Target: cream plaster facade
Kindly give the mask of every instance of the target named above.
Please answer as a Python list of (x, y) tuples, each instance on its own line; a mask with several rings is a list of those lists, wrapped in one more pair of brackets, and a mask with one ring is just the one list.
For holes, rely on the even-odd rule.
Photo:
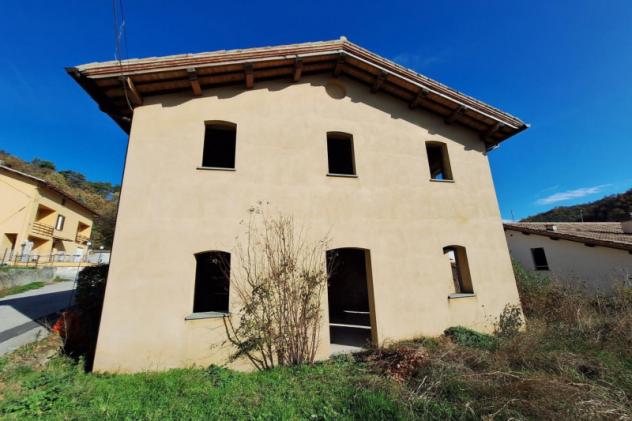
[[(10, 261), (16, 254), (20, 255), (25, 254), (44, 257), (47, 263), (51, 256), (56, 254), (75, 255), (85, 255), (93, 224), (93, 213), (70, 198), (47, 186), (43, 181), (0, 166), (0, 261)], [(55, 229), (58, 215), (62, 215), (65, 219), (62, 229)], [(27, 242), (32, 243), (32, 248), (24, 247)]]
[(585, 287), (589, 290), (605, 292), (611, 291), (614, 286), (623, 284), (632, 285), (632, 255), (631, 251), (599, 246), (589, 247), (579, 242), (561, 239), (553, 240), (547, 236), (534, 234), (526, 235), (520, 232), (506, 229), (506, 237), (512, 258), (519, 262), (522, 266), (535, 272), (535, 266), (531, 252), (531, 248), (543, 248), (547, 259), (549, 270), (539, 270), (537, 271), (562, 282), (581, 287)]
[[(135, 108), (130, 136), (115, 238), (94, 366), (94, 370), (131, 372), (227, 362), (228, 349), (222, 318), (184, 320), (192, 313), (195, 271), (195, 253), (208, 250), (234, 251), (236, 237), (244, 232), (240, 222), (248, 217), (248, 209), (259, 200), (269, 202), (271, 207), (291, 215), (317, 239), (329, 234), (332, 248), (352, 247), (370, 250), (373, 337), (379, 344), (422, 335), (440, 335), (447, 327), (461, 325), (488, 332), (506, 304), (519, 304), (518, 296), (485, 149), (476, 132), (448, 124), (433, 114), (409, 109), (406, 104), (384, 94), (371, 94), (365, 86), (345, 78), (336, 79), (347, 89), (343, 99), (335, 99), (326, 92), (327, 76), (311, 76), (302, 78), (300, 83), (260, 82), (251, 90), (229, 87), (208, 90), (198, 98), (186, 93), (145, 98), (144, 104)], [(205, 123), (216, 119), (237, 124), (235, 171), (196, 169), (201, 165)], [(328, 176), (326, 133), (332, 131), (352, 133), (357, 178)], [(449, 300), (454, 290), (450, 265), (442, 249), (450, 244), (466, 247), (475, 295)], [(430, 181), (425, 141), (446, 142), (455, 182)], [(329, 356), (326, 299), (319, 357)], [(232, 294), (229, 310), (238, 310)]]

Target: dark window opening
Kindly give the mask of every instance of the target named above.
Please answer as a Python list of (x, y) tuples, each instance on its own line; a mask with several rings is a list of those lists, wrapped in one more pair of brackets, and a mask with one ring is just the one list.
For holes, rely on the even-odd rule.
[(451, 266), (452, 274), (452, 278), (454, 285), (455, 293), (473, 293), (472, 281), (466, 251), (464, 247), (460, 246), (448, 246), (443, 249), (444, 254), (447, 255)]
[(223, 312), (227, 313), (229, 309), (230, 265), (230, 254), (225, 252), (217, 251), (207, 252), (196, 254), (196, 272), (195, 283), (194, 304), (193, 313), (208, 312)]
[(330, 330), (330, 342), (336, 344), (365, 347), (372, 339), (372, 328), (369, 299), (370, 256), (368, 250), (349, 248), (343, 248), (327, 251), (326, 255), (328, 274), (328, 303)]
[(210, 123), (206, 124), (204, 141), (204, 145), (202, 165), (204, 167), (226, 168), (235, 169), (236, 132), (236, 125), (231, 123)]
[(327, 140), (328, 162), (329, 174), (351, 175), (355, 175), (355, 170), (353, 144), (352, 136), (348, 134), (338, 133), (327, 133)]
[(532, 248), (531, 251), (534, 264), (536, 270), (549, 270), (548, 262), (546, 256), (545, 252), (543, 248)]
[(453, 180), (446, 145), (441, 143), (430, 142), (426, 142), (427, 155), (431, 179), (438, 180)]
[(62, 230), (63, 230), (65, 222), (65, 216), (61, 215), (58, 215), (57, 218), (55, 226), (55, 230), (61, 231)]

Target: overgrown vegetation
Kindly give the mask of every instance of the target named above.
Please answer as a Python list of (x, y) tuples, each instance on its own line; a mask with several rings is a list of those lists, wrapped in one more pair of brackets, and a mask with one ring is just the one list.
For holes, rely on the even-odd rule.
[(107, 277), (109, 265), (98, 265), (90, 267), (86, 267), (80, 271), (76, 281), (75, 304), (74, 308), (64, 311), (53, 327), (54, 331), (62, 337), (64, 343), (63, 350), (65, 354), (76, 359), (81, 359), (87, 371), (91, 370), (95, 352), (98, 332), (104, 300)]
[(10, 288), (0, 288), (0, 298), (2, 298), (11, 295), (17, 294), (28, 291), (41, 288), (47, 284), (45, 282), (37, 281), (33, 282), (27, 284), (9, 287)]
[(591, 297), (515, 267), (527, 329), (516, 330), (516, 313), (510, 306), (504, 311), (505, 323), (498, 317), (495, 335), (480, 334), (462, 327), (448, 329), (443, 337), (418, 339), (322, 363), (283, 367), (247, 374), (216, 367), (129, 375), (98, 375), (85, 373), (80, 365), (65, 357), (55, 356), (46, 364), (35, 347), (47, 345), (41, 342), (0, 360), (0, 417), (18, 419), (41, 416), (58, 419), (90, 419), (94, 418), (135, 419), (468, 419), (632, 419), (632, 294), (630, 290), (620, 290), (612, 297)]
[(36, 158), (31, 161), (27, 162), (4, 151), (0, 150), (0, 161), (6, 166), (33, 176), (43, 179), (71, 196), (81, 203), (99, 212), (100, 216), (95, 220), (91, 238), (94, 248), (102, 246), (107, 249), (111, 247), (120, 191), (120, 186), (105, 182), (98, 182), (88, 181), (84, 175), (78, 172), (70, 170), (58, 171), (53, 162)]
[(632, 189), (619, 194), (610, 195), (593, 202), (571, 206), (567, 206), (557, 207), (551, 210), (525, 218), (521, 221), (526, 222), (581, 222), (583, 217), (583, 222), (617, 222), (629, 219), (629, 213), (632, 212)]
[(246, 237), (237, 249), (237, 265), (232, 265), (231, 281), (239, 299), (238, 319), (235, 323), (231, 318), (224, 318), (228, 339), (238, 349), (233, 358), (246, 357), (258, 370), (268, 369), (280, 365), (288, 366), (314, 362), (318, 344), (322, 314), (321, 305), (328, 278), (327, 270), (321, 262), (327, 248), (326, 239), (308, 241), (300, 228), (296, 227), (293, 218), (280, 214), (271, 217), (265, 213), (260, 202), (259, 207), (253, 207), (246, 229)]

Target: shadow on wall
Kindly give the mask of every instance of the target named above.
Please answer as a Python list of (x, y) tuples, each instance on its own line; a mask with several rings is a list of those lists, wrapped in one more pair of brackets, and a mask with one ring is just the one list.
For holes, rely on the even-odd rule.
[[(266, 90), (270, 92), (277, 92), (288, 88), (294, 84), (308, 84), (314, 87), (321, 87), (334, 100), (341, 99), (332, 95), (328, 86), (332, 83), (337, 85), (346, 86), (346, 96), (354, 103), (361, 103), (379, 110), (391, 116), (391, 118), (404, 120), (414, 125), (425, 128), (431, 136), (435, 135), (453, 139), (459, 139), (465, 150), (472, 150), (482, 153), (486, 153), (484, 143), (478, 139), (471, 129), (455, 124), (447, 124), (441, 116), (434, 114), (430, 111), (423, 112), (423, 108), (410, 109), (406, 103), (385, 93), (372, 93), (369, 86), (345, 76), (334, 78), (333, 75), (329, 78), (324, 74), (320, 76), (306, 76), (302, 82), (293, 83), (288, 80), (267, 81), (254, 84), (254, 88), (246, 90), (239, 85), (215, 88), (203, 91), (203, 97), (214, 97), (220, 99), (229, 99), (258, 90)], [(200, 98), (188, 93), (173, 94), (157, 96), (155, 100), (164, 108), (175, 107)]]

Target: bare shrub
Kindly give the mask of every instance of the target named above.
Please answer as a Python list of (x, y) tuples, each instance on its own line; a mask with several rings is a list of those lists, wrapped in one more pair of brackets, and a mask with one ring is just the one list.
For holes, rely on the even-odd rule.
[(501, 338), (507, 338), (516, 336), (519, 332), (523, 324), (522, 311), (520, 306), (516, 305), (507, 304), (500, 315), (495, 327), (495, 335)]
[(327, 284), (328, 274), (325, 261), (327, 238), (311, 242), (304, 238), (302, 230), (297, 228), (292, 217), (280, 214), (270, 218), (260, 207), (252, 208), (247, 225), (245, 242), (240, 242), (237, 247), (237, 266), (231, 275), (231, 282), (241, 304), (235, 322), (230, 318), (224, 318), (229, 341), (238, 349), (231, 358), (247, 357), (258, 370), (271, 368), (277, 365), (293, 365), (314, 362), (319, 340), (322, 297)]

